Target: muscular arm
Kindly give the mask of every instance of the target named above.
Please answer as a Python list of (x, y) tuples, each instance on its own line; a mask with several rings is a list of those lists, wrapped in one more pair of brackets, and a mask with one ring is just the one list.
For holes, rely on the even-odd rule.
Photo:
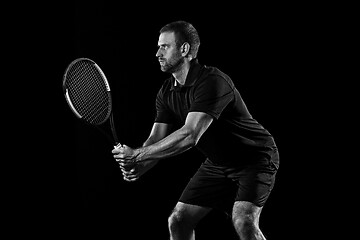
[(153, 127), (147, 140), (144, 142), (143, 147), (153, 144), (159, 141), (165, 137), (169, 134), (171, 129), (171, 125), (170, 124), (162, 123), (154, 123)]
[(205, 113), (201, 112), (190, 112), (187, 117), (184, 126), (179, 129), (161, 140), (156, 142), (148, 139), (149, 142), (146, 142), (142, 148), (135, 149), (136, 162), (140, 162), (150, 160), (157, 160), (174, 156), (179, 154), (195, 146), (203, 134), (212, 122), (213, 118), (209, 115)]
[[(171, 128), (171, 126), (170, 124), (162, 123), (154, 123), (153, 127), (147, 140), (143, 143), (143, 147), (147, 147), (148, 146), (156, 143), (167, 136), (170, 132)], [(156, 165), (156, 163), (159, 161), (155, 160), (154, 161), (150, 161), (144, 162), (145, 166), (149, 168), (149, 169)]]
[[(140, 162), (136, 163), (132, 160), (130, 162), (123, 162), (118, 154), (122, 152), (131, 149), (124, 145), (122, 147), (114, 149), (112, 152), (115, 154), (114, 156), (116, 160), (119, 164), (122, 171), (123, 176), (124, 180), (131, 182), (136, 180), (157, 164), (158, 160)], [(154, 123), (150, 134), (147, 140), (144, 142), (143, 147), (146, 147), (155, 143), (167, 136), (170, 132), (171, 125), (163, 123)], [(136, 159), (132, 157), (131, 159)], [(129, 152), (133, 152), (133, 150)]]

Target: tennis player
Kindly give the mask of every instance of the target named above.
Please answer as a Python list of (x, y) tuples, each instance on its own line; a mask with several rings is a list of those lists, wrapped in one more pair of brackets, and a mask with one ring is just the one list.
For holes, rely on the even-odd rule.
[(250, 114), (239, 92), (229, 76), (217, 68), (200, 64), (197, 57), (200, 41), (197, 30), (190, 23), (183, 21), (177, 21), (165, 25), (160, 31), (156, 56), (159, 61), (161, 70), (172, 75), (165, 80), (157, 95), (156, 102), (157, 114), (149, 137), (140, 148), (132, 148), (126, 145), (119, 146), (112, 151), (113, 156), (119, 164), (125, 180), (131, 182), (138, 179), (159, 161), (182, 153), (194, 147), (198, 149), (206, 156), (204, 161), (185, 188), (168, 220), (170, 239), (175, 240), (189, 240), (195, 238), (195, 228), (198, 222), (202, 219), (213, 209), (219, 209), (231, 214), (236, 233), (242, 240), (266, 239), (259, 227), (260, 213), (274, 185), (276, 175), (279, 165), (279, 155), (273, 136), (258, 122)]

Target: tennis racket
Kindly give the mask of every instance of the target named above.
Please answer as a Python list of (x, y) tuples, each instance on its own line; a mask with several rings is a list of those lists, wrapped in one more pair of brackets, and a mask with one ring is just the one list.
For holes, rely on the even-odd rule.
[[(97, 128), (106, 136), (109, 141), (117, 146), (121, 145), (119, 142), (115, 128), (112, 107), (112, 99), (110, 86), (105, 75), (101, 69), (93, 60), (86, 58), (78, 58), (71, 62), (66, 69), (63, 79), (63, 89), (66, 100), (70, 108), (76, 117)], [(111, 125), (107, 132), (99, 127), (106, 124)]]

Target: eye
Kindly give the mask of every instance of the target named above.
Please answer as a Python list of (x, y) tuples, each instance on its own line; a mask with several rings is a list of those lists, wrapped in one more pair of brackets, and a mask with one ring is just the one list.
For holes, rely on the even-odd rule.
[(164, 50), (168, 49), (169, 46), (167, 45), (162, 45), (158, 47), (160, 48), (158, 49)]

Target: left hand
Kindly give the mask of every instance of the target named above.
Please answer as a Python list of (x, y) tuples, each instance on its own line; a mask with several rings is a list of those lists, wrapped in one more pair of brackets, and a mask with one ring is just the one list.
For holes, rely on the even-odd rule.
[(112, 151), (113, 156), (115, 159), (119, 164), (119, 165), (124, 167), (133, 166), (135, 163), (136, 165), (136, 158), (137, 154), (136, 154), (134, 149), (131, 148), (126, 145), (123, 145), (119, 147), (115, 147)]
[(112, 150), (113, 156), (117, 162), (119, 164), (122, 171), (123, 176), (126, 181), (131, 181), (135, 180), (133, 175), (137, 173), (135, 171), (137, 168), (136, 157), (137, 155), (135, 150), (125, 145), (123, 145), (119, 147), (116, 147)]

